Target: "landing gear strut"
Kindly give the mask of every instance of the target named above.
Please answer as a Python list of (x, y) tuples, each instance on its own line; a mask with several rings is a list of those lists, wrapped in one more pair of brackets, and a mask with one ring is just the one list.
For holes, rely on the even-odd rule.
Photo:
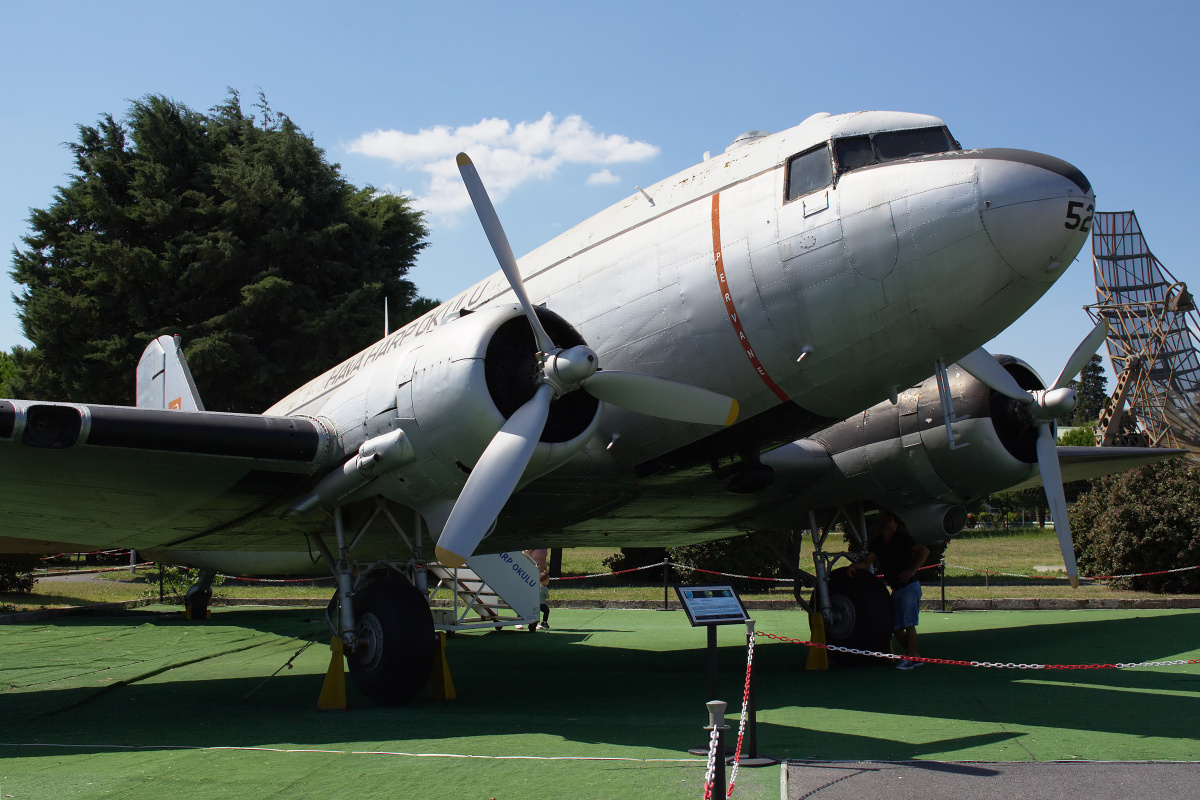
[(434, 622), (426, 597), (414, 584), (424, 584), (424, 565), (418, 562), (404, 565), (392, 562), (360, 563), (351, 558), (352, 550), (378, 516), (382, 513), (411, 548), (412, 543), (381, 500), (358, 534), (347, 545), (341, 506), (333, 508), (334, 524), (338, 553), (336, 558), (317, 534), (312, 538), (339, 583), (326, 615), (331, 631), (342, 640), (353, 682), (373, 703), (395, 705), (410, 701), (424, 688), (430, 676), (435, 651)]
[[(826, 644), (878, 652), (887, 652), (892, 632), (893, 617), (890, 597), (886, 588), (878, 577), (866, 571), (859, 571), (852, 577), (845, 568), (834, 568), (841, 558), (854, 562), (865, 554), (867, 547), (865, 513), (860, 503), (847, 508), (840, 507), (822, 515), (824, 519), (819, 522), (816, 513), (810, 511), (809, 527), (814, 549), (814, 574), (810, 575), (798, 569), (799, 537), (794, 538), (790, 560), (797, 565), (788, 567), (797, 578), (797, 598), (806, 612), (818, 611), (823, 618)], [(839, 522), (843, 523), (850, 540), (851, 552), (826, 552), (825, 547), (830, 530)], [(869, 663), (871, 658), (832, 651), (830, 655), (835, 662), (843, 664)], [(801, 584), (813, 587), (810, 603), (799, 596)]]
[[(849, 510), (839, 506), (823, 527), (818, 525), (815, 513), (810, 512), (810, 527), (814, 545), (814, 565), (818, 580), (815, 592), (818, 608), (824, 619), (827, 644), (877, 652), (886, 652), (890, 641), (893, 618), (890, 596), (879, 577), (865, 571), (859, 571), (852, 577), (846, 568), (833, 568), (838, 559), (857, 560), (867, 549), (866, 521), (862, 504), (854, 504)], [(843, 522), (854, 551), (845, 553), (828, 553), (823, 549), (830, 530), (838, 521)], [(849, 665), (870, 663), (872, 659), (861, 655), (831, 651), (831, 657), (835, 663)]]
[(184, 608), (184, 615), (186, 619), (195, 620), (202, 620), (210, 617), (209, 606), (213, 596), (212, 585), (216, 576), (216, 570), (200, 569), (196, 582), (189, 587), (185, 595)]

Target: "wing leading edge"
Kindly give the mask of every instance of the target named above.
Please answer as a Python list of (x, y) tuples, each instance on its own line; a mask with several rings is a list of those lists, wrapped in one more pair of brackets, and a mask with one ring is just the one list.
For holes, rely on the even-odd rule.
[[(1169, 458), (1188, 454), (1186, 450), (1149, 447), (1116, 447), (1058, 446), (1057, 450), (1063, 483), (1095, 478), (1144, 466)], [(1009, 490), (1023, 489), (1042, 485), (1041, 474), (1035, 469), (1029, 478), (1013, 486)]]

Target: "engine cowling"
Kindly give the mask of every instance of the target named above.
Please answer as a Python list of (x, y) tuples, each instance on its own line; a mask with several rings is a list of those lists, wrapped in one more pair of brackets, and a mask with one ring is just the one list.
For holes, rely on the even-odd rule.
[[(401, 429), (413, 452), (398, 469), (376, 478), (345, 499), (355, 499), (358, 494), (378, 493), (421, 510), (433, 526), (439, 522), (489, 443), (511, 415), (534, 395), (538, 351), (531, 329), (519, 306), (487, 307), (443, 323), (362, 376), (351, 381), (325, 405), (322, 413), (336, 429), (344, 452), (354, 452)], [(525, 474), (525, 482), (554, 470), (582, 450), (598, 425), (601, 402), (583, 391), (573, 391), (552, 402), (549, 417)], [(546, 330), (563, 348), (585, 343), (582, 338), (561, 316), (540, 307), (536, 312)]]
[[(994, 391), (954, 365), (947, 369), (955, 419), (953, 448), (947, 435), (937, 380), (933, 377), (898, 394), (897, 403), (882, 402), (805, 440), (828, 453), (832, 464), (816, 479), (767, 452), (762, 459), (779, 470), (781, 484), (793, 480), (795, 503), (808, 508), (821, 508), (862, 501), (894, 510), (926, 544), (945, 539), (960, 531), (965, 520), (962, 504), (1017, 484), (1029, 477), (1037, 462), (1037, 426), (1017, 402)], [(1037, 391), (1045, 386), (1034, 370), (1023, 361), (1007, 356), (995, 357), (1023, 388)]]

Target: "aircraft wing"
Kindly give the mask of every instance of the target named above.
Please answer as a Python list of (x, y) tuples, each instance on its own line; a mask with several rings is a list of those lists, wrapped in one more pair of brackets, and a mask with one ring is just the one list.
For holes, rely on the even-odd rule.
[[(1187, 450), (1147, 447), (1118, 447), (1058, 446), (1057, 450), (1063, 483), (1094, 478), (1143, 466), (1172, 457), (1186, 454)], [(1011, 487), (1010, 490), (1042, 486), (1041, 476), (1036, 466), (1029, 478)]]
[(287, 537), (294, 546), (297, 530), (306, 524), (284, 516), (285, 501), (309, 486), (332, 449), (329, 437), (314, 419), (92, 405), (0, 400), (0, 546), (0, 550), (16, 551), (24, 541), (35, 551), (61, 542), (85, 546), (145, 549), (180, 547), (204, 537), (204, 547), (231, 545), (230, 549), (269, 548), (268, 541)]

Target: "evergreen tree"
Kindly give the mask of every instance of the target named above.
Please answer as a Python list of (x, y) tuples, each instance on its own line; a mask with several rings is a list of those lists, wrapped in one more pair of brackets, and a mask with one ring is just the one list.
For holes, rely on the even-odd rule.
[(15, 364), (11, 356), (7, 353), (0, 351), (0, 398), (12, 398), (12, 393), (11, 382), (16, 372)]
[(23, 248), (14, 248), (12, 277), (25, 287), (16, 299), (24, 331), (34, 348), (13, 350), (17, 371), (11, 390), (24, 397), (126, 404), (133, 402), (135, 366), (146, 343), (162, 334), (179, 334), (203, 400), (210, 410), (259, 412), (286, 393), (379, 338), (383, 299), (387, 296), (393, 321), (407, 318), (416, 290), (404, 277), (425, 242), (424, 220), (404, 198), (350, 185), (319, 148), (287, 116), (271, 110), (260, 95), (259, 120), (243, 112), (238, 94), (231, 90), (225, 101), (204, 115), (159, 95), (134, 101), (124, 123), (105, 115), (96, 126), (79, 125), (79, 141), (70, 144), (76, 170), (48, 208), (33, 210)]
[(1083, 425), (1097, 421), (1108, 399), (1107, 378), (1103, 370), (1103, 363), (1100, 356), (1094, 354), (1082, 369), (1077, 382), (1072, 382), (1077, 393), (1078, 402), (1074, 415), (1074, 425)]

